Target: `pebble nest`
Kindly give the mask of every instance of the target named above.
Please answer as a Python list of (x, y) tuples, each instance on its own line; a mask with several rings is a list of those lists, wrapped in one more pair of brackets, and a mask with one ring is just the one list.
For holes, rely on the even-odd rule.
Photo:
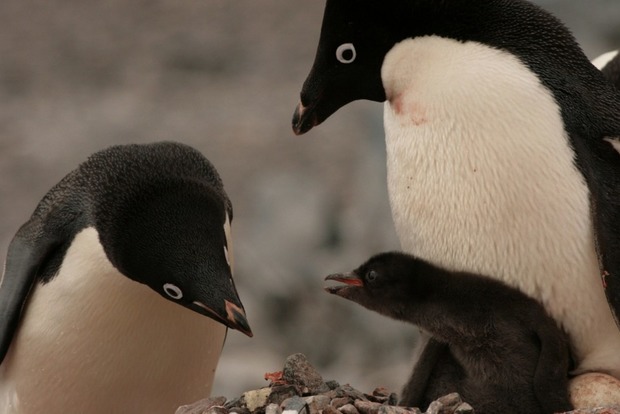
[[(175, 414), (347, 414), (474, 414), (476, 409), (462, 399), (458, 393), (451, 393), (432, 402), (424, 413), (419, 408), (398, 406), (398, 395), (380, 386), (370, 393), (361, 392), (348, 384), (342, 385), (333, 380), (325, 381), (303, 354), (293, 354), (286, 359), (283, 370), (265, 374), (265, 380), (270, 382), (269, 386), (243, 393), (240, 397), (229, 399), (221, 396), (206, 398), (195, 403), (179, 407)], [(620, 414), (620, 409), (603, 407), (591, 409), (579, 409), (566, 414)]]

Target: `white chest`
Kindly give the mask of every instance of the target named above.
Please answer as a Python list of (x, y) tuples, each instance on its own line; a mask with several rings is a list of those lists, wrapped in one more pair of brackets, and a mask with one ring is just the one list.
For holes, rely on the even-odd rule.
[(166, 300), (146, 286), (130, 280), (117, 272), (108, 261), (99, 243), (96, 231), (91, 228), (79, 233), (67, 254), (59, 275), (50, 283), (36, 288), (27, 307), (21, 326), (2, 367), (0, 382), (0, 404), (13, 406), (2, 412), (25, 414), (81, 412), (96, 413), (129, 412), (171, 413), (180, 405), (202, 398), (209, 394), (226, 331), (223, 325)]
[[(599, 280), (589, 209), (588, 189), (576, 166), (556, 103), (536, 77), (511, 55), (476, 43), (462, 43), (434, 37), (403, 41), (392, 49), (385, 60), (382, 74), (389, 101), (385, 105), (385, 123), (389, 193), (394, 222), (404, 250), (449, 268), (477, 272), (503, 280), (542, 301), (548, 310), (574, 337), (579, 356), (586, 357), (602, 347), (608, 351), (620, 345), (620, 335), (614, 324)], [(604, 362), (620, 372), (620, 356)], [(603, 358), (591, 356), (598, 362)]]

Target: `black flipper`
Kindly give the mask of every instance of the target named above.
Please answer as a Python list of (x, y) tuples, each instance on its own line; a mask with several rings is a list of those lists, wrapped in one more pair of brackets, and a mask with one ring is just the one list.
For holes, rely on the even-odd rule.
[(547, 322), (544, 322), (535, 329), (541, 345), (541, 349), (537, 365), (534, 376), (534, 391), (543, 412), (554, 413), (571, 411), (573, 408), (567, 397), (566, 391), (568, 388), (568, 378), (567, 373), (569, 369), (570, 354), (569, 345), (566, 339), (555, 326), (549, 326)]
[(33, 287), (36, 282), (38, 272), (41, 266), (58, 245), (55, 240), (44, 237), (35, 237), (35, 224), (30, 220), (19, 230), (9, 245), (4, 274), (0, 286), (0, 363), (3, 361), (20, 322), (21, 316)]
[(415, 365), (411, 375), (401, 392), (401, 398), (398, 405), (410, 407), (421, 407), (427, 403), (428, 392), (427, 389), (431, 375), (435, 371), (438, 359), (447, 351), (448, 345), (439, 341), (425, 333), (421, 332), (420, 339), (425, 342), (419, 344), (423, 349)]
[(3, 278), (0, 284), (0, 363), (3, 361), (13, 339), (32, 289), (37, 282), (48, 283), (58, 271), (68, 247), (75, 234), (89, 224), (88, 219), (89, 215), (84, 208), (84, 202), (87, 198), (83, 193), (75, 188), (75, 173), (70, 173), (47, 193), (38, 205), (29, 221), (20, 228), (9, 245)]

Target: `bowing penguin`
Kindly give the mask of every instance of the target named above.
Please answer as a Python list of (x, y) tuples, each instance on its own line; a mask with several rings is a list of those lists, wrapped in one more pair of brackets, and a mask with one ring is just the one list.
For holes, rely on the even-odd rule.
[(215, 167), (195, 149), (181, 144), (164, 142), (155, 144), (115, 146), (94, 154), (52, 188), (42, 199), (29, 220), (20, 228), (10, 244), (0, 289), (0, 411), (5, 414), (64, 413), (173, 413), (179, 405), (202, 398), (209, 393), (228, 327), (253, 336), (232, 278), (230, 226), (232, 207)]
[(384, 103), (384, 122), (387, 156), (387, 181), (393, 220), (403, 250), (446, 269), (489, 275), (537, 299), (570, 336), (576, 365), (574, 375), (595, 370), (620, 378), (620, 333), (614, 319), (620, 313), (620, 156), (613, 145), (620, 136), (620, 94), (588, 60), (567, 28), (552, 15), (525, 0), (327, 0), (316, 59), (301, 92), (301, 100), (293, 116), (293, 131), (304, 134), (348, 103), (361, 98)]
[(435, 344), (436, 358), (423, 355), (403, 391), (400, 405), (420, 407), (425, 411), (432, 401), (451, 392), (457, 392), (481, 414), (513, 413), (550, 414), (572, 410), (567, 388), (569, 364), (569, 345), (567, 337), (539, 303), (519, 291), (491, 278), (467, 273), (449, 271), (409, 255), (394, 252), (376, 255), (350, 273), (332, 274), (325, 279), (344, 283), (326, 288), (328, 292), (352, 301), (388, 317), (414, 324), (430, 333)]

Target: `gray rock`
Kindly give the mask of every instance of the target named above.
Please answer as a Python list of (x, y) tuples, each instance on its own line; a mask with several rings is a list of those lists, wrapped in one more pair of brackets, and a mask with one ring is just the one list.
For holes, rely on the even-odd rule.
[(249, 410), (245, 407), (235, 405), (233, 406), (229, 406), (225, 405), (224, 407), (227, 408), (229, 413), (232, 414), (251, 414), (250, 410)]
[(210, 408), (217, 406), (222, 406), (226, 403), (226, 398), (221, 396), (217, 397), (212, 397), (201, 400), (189, 405), (180, 406), (175, 412), (175, 414), (203, 414), (208, 413)]
[(284, 401), (289, 398), (296, 396), (300, 396), (301, 393), (297, 386), (290, 384), (282, 385), (275, 386), (271, 388), (271, 393), (268, 398), (268, 403), (273, 403), (279, 405)]
[(326, 395), (314, 395), (316, 396), (305, 397), (304, 399), (306, 403), (309, 408), (311, 414), (317, 414), (326, 408), (330, 403), (330, 398)]
[(283, 401), (280, 406), (282, 409), (283, 413), (291, 412), (300, 413), (310, 414), (306, 401), (302, 398), (298, 396), (294, 396)]
[(229, 414), (229, 410), (224, 407), (220, 405), (216, 406), (213, 406), (208, 409), (207, 410), (204, 414)]
[(359, 412), (356, 407), (352, 404), (349, 403), (342, 406), (338, 409), (338, 411), (344, 414), (359, 414)]
[(379, 408), (381, 405), (380, 403), (368, 401), (358, 400), (357, 399), (354, 403), (355, 408), (362, 414), (378, 414)]
[(381, 405), (378, 410), (378, 414), (422, 414), (418, 408), (411, 408), (389, 405)]
[(325, 383), (322, 377), (314, 367), (310, 364), (305, 355), (299, 353), (289, 356), (286, 360), (283, 371), (283, 379), (286, 383), (295, 385), (299, 387), (304, 395), (311, 394), (316, 394), (329, 391), (329, 387)]
[(366, 395), (347, 384), (341, 386), (334, 391), (337, 397), (348, 397), (354, 400), (360, 400), (367, 401)]
[(452, 393), (441, 397), (436, 400), (443, 405), (441, 413), (451, 413), (456, 410), (457, 407), (463, 402), (461, 396), (457, 393)]
[(271, 403), (267, 405), (265, 409), (265, 414), (282, 414), (282, 410), (279, 404)]
[(456, 414), (473, 414), (474, 412), (474, 408), (473, 410), (472, 406), (465, 402), (463, 402), (458, 406), (454, 412)]
[(353, 399), (347, 396), (343, 396), (345, 397), (337, 397), (332, 399), (330, 403), (331, 406), (337, 409), (345, 405), (353, 403)]
[(429, 406), (426, 412), (426, 414), (443, 414), (444, 412), (443, 410), (444, 406), (441, 402), (437, 401), (433, 401)]

